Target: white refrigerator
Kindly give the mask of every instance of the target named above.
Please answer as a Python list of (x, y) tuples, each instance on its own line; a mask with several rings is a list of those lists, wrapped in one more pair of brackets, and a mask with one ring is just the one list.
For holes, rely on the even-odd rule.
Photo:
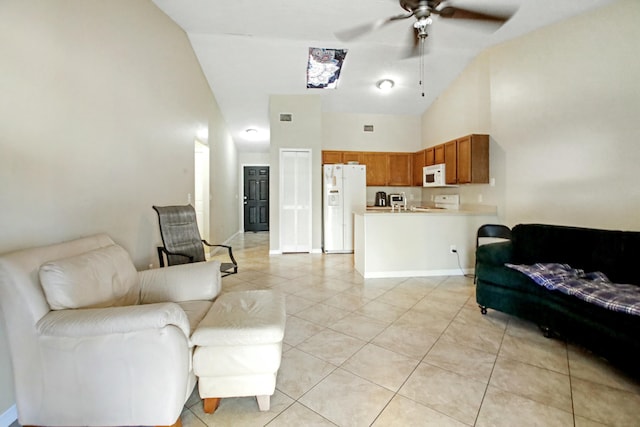
[(352, 253), (354, 249), (353, 235), (354, 211), (364, 212), (366, 208), (366, 165), (357, 165), (332, 164), (323, 166), (323, 249), (325, 253)]

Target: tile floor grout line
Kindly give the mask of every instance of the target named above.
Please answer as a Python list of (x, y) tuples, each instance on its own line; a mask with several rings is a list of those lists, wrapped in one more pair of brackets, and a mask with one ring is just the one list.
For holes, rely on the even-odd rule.
[(487, 380), (487, 383), (480, 403), (479, 408), (474, 421), (473, 426), (476, 426), (479, 417), (482, 410), (483, 405), (493, 376), (500, 352), (502, 348), (508, 325), (508, 322), (503, 332), (498, 350), (496, 353), (492, 368)]

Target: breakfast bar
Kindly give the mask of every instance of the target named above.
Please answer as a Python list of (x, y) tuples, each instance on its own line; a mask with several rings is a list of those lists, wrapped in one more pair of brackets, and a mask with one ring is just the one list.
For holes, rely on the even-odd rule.
[(356, 270), (365, 278), (404, 277), (452, 275), (460, 275), (472, 272), (475, 260), (475, 238), (477, 230), (482, 224), (497, 223), (497, 215), (494, 208), (449, 210), (424, 208), (392, 211), (388, 208), (354, 213), (354, 257)]

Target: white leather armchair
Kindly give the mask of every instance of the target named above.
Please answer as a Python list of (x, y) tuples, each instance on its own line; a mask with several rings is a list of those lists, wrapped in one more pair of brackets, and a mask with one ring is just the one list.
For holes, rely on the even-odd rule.
[(23, 425), (106, 426), (139, 425), (172, 425), (180, 422), (180, 413), (196, 382), (192, 367), (191, 333), (210, 308), (212, 301), (220, 292), (220, 267), (218, 262), (200, 263), (136, 272), (127, 254), (106, 235), (102, 234), (64, 243), (14, 252), (0, 257), (0, 305), (6, 328), (13, 368), (14, 385), (19, 422)]

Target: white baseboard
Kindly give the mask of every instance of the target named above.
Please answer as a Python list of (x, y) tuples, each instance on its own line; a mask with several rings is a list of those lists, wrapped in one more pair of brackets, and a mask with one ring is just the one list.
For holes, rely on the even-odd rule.
[[(220, 251), (224, 250), (225, 252), (226, 250), (225, 248), (217, 247), (212, 247), (210, 248), (209, 249), (209, 256), (214, 255)], [(239, 233), (240, 235), (241, 231), (239, 231), (235, 233), (230, 237), (220, 244), (229, 245), (233, 238), (235, 238)]]
[(243, 232), (241, 231), (237, 231), (237, 232), (233, 234), (233, 235), (223, 242), (223, 244), (227, 244), (228, 245), (232, 240), (233, 239), (241, 233)]
[[(392, 271), (368, 272), (362, 276), (365, 278), (384, 278), (407, 277), (419, 277), (442, 276), (461, 276), (465, 274), (472, 274), (474, 269), (465, 269), (462, 271), (459, 269), (452, 269), (450, 270), (433, 270), (411, 271)], [(361, 274), (363, 272), (357, 271)]]
[[(270, 250), (269, 253), (269, 255), (283, 255), (283, 252), (280, 250)], [(323, 253), (322, 249), (311, 249), (310, 254), (321, 254)], [(305, 252), (300, 252), (303, 253)]]
[(15, 404), (9, 408), (1, 415), (0, 416), (0, 427), (7, 427), (17, 420), (18, 416), (17, 415), (17, 409)]

